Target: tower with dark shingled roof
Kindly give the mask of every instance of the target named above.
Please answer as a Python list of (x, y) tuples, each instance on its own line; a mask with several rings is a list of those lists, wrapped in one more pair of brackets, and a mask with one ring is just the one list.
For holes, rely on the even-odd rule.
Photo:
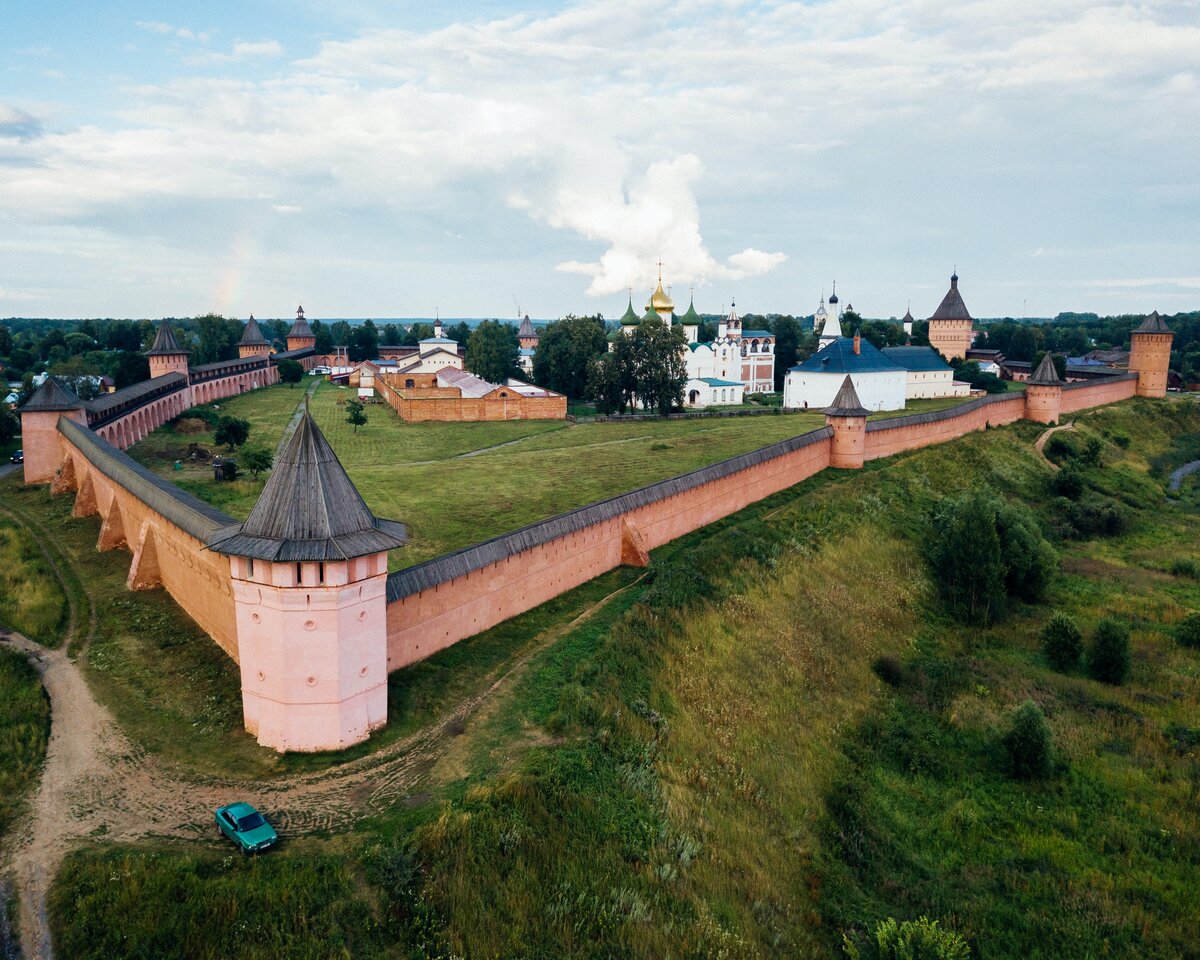
[(1138, 374), (1137, 395), (1149, 397), (1163, 397), (1166, 393), (1172, 344), (1174, 334), (1156, 311), (1145, 318), (1141, 324), (1131, 332), (1130, 343), (1129, 371)]
[(254, 316), (250, 315), (243, 334), (238, 344), (239, 358), (244, 358), (269, 355), (270, 350), (270, 344), (263, 334)]
[(361, 741), (387, 722), (387, 669), (386, 580), (388, 551), (405, 543), (404, 525), (374, 517), (306, 408), (246, 522), (218, 531), (209, 538), (208, 549), (229, 556), (236, 617), (245, 725), (262, 744), (285, 752), (339, 749)]
[(315, 334), (306, 319), (302, 305), (297, 307), (296, 318), (286, 337), (287, 351), (314, 349), (316, 341)]
[(955, 270), (951, 277), (950, 287), (938, 307), (928, 320), (929, 325), (928, 334), (930, 345), (937, 350), (948, 360), (965, 358), (966, 352), (974, 340), (973, 321), (958, 289), (959, 278)]
[(861, 468), (865, 462), (865, 442), (866, 422), (869, 411), (863, 407), (851, 378), (848, 374), (832, 403), (825, 411), (827, 425), (833, 432), (830, 450), (830, 466), (840, 468)]
[(154, 342), (147, 354), (149, 361), (151, 379), (175, 372), (188, 376), (189, 370), (188, 360), (189, 352), (180, 345), (168, 321), (165, 319), (160, 322)]
[(1057, 423), (1061, 415), (1061, 402), (1063, 381), (1059, 377), (1050, 352), (1046, 352), (1034, 373), (1027, 382), (1025, 394), (1025, 418), (1035, 422), (1050, 424)]

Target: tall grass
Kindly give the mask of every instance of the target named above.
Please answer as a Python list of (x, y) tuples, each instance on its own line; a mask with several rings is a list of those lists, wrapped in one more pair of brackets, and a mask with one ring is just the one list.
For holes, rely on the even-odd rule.
[(44, 646), (57, 647), (62, 641), (68, 615), (66, 600), (57, 581), (29, 532), (12, 525), (0, 516), (0, 623), (23, 634)]
[(37, 778), (44, 757), (49, 734), (50, 716), (49, 703), (36, 672), (23, 655), (10, 649), (0, 648), (0, 839), (5, 836), (26, 792)]

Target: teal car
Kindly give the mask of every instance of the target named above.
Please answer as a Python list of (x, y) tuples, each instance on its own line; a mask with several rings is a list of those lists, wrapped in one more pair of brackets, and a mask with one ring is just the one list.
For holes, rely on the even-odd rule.
[(220, 832), (236, 843), (244, 854), (260, 852), (275, 844), (278, 838), (277, 833), (254, 807), (244, 802), (238, 802), (218, 808), (215, 813), (215, 819)]

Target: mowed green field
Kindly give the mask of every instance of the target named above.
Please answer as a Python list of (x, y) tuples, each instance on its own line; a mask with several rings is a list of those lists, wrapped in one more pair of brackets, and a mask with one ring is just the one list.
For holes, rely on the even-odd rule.
[[(345, 420), (344, 402), (352, 391), (322, 382), (310, 403), (311, 411), (368, 504), (378, 516), (407, 523), (411, 537), (407, 548), (391, 553), (390, 568), (399, 569), (501, 534), (548, 517), (816, 429), (825, 423), (821, 413), (713, 419), (573, 424), (561, 421), (515, 421), (495, 423), (406, 424), (384, 403), (367, 406), (368, 423), (356, 431)], [(130, 449), (133, 456), (196, 495), (241, 519), (249, 513), (267, 477), (216, 484), (208, 466), (189, 466), (177, 473), (170, 466), (189, 441), (212, 448), (212, 432), (182, 435), (168, 425)], [(275, 447), (304, 393), (300, 384), (294, 388), (276, 386), (225, 401), (220, 412), (252, 420), (250, 446)], [(962, 402), (957, 399), (918, 402), (880, 417), (936, 410)]]

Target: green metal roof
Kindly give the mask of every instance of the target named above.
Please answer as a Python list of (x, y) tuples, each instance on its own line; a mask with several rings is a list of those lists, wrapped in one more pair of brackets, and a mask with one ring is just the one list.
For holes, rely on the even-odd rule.
[(631, 299), (627, 309), (621, 318), (620, 323), (626, 326), (635, 325), (640, 323), (641, 318), (633, 311)]

